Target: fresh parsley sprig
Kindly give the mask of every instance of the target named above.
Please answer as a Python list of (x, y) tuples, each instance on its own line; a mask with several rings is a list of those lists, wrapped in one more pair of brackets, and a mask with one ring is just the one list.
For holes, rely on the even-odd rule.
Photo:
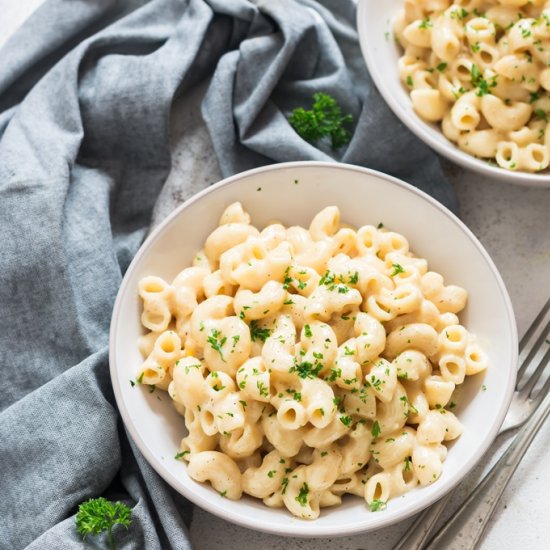
[(337, 149), (348, 143), (351, 138), (350, 131), (343, 126), (352, 123), (353, 119), (351, 114), (343, 115), (340, 107), (335, 99), (325, 92), (318, 92), (313, 95), (313, 101), (312, 108), (309, 110), (299, 107), (294, 109), (288, 119), (290, 124), (299, 135), (308, 142), (313, 143), (325, 137), (330, 137), (332, 149)]
[(132, 520), (132, 510), (127, 506), (120, 502), (112, 502), (103, 497), (100, 497), (95, 499), (91, 499), (81, 504), (75, 518), (77, 530), (84, 540), (89, 535), (96, 536), (106, 531), (110, 549), (115, 550), (115, 548), (112, 532), (113, 527), (118, 524), (128, 528)]

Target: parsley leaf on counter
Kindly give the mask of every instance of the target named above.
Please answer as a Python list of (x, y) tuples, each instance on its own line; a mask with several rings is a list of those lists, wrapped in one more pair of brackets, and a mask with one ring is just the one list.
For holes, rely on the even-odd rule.
[(95, 499), (91, 499), (79, 505), (79, 508), (75, 518), (77, 530), (84, 539), (89, 535), (100, 535), (103, 531), (107, 533), (110, 548), (114, 550), (115, 547), (112, 535), (112, 529), (117, 524), (123, 525), (124, 527), (128, 528), (132, 520), (132, 510), (127, 506), (120, 502), (113, 503), (103, 497), (100, 497)]
[(300, 107), (294, 109), (288, 119), (291, 125), (298, 134), (305, 140), (311, 143), (316, 141), (324, 137), (330, 137), (331, 141), (331, 145), (333, 149), (338, 149), (350, 141), (352, 134), (343, 126), (352, 122), (352, 118), (351, 114), (342, 115), (341, 109), (336, 100), (328, 94), (323, 92), (318, 92), (313, 95), (313, 103), (311, 111)]

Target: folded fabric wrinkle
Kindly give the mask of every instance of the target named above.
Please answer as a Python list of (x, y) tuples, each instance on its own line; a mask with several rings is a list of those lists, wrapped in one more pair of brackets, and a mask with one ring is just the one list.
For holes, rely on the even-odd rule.
[[(173, 101), (206, 79), (211, 79), (202, 102), (202, 113), (223, 175), (270, 163), (303, 159), (344, 161), (385, 171), (415, 184), (451, 208), (457, 206), (451, 187), (443, 176), (436, 156), (404, 128), (384, 104), (364, 67), (355, 30), (355, 3), (351, 0), (255, 0), (46, 0), (0, 50), (0, 361), (4, 381), (0, 403), (0, 462), (2, 466), (0, 510), (0, 549), (80, 548), (73, 520), (79, 502), (101, 495), (120, 499), (134, 508), (134, 519), (128, 531), (116, 530), (117, 548), (190, 548), (188, 531), (193, 507), (168, 487), (127, 439), (116, 409), (109, 378), (107, 353), (110, 313), (123, 274), (147, 232), (154, 206), (171, 170), (170, 132)], [(355, 118), (351, 143), (336, 152), (324, 145), (316, 147), (300, 139), (286, 120), (293, 108), (308, 105), (315, 91), (329, 92)]]

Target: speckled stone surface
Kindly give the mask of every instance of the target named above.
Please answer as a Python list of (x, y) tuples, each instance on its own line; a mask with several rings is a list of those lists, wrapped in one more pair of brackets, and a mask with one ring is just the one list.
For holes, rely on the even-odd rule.
[[(550, 293), (550, 190), (522, 188), (493, 181), (451, 166), (445, 165), (459, 199), (462, 219), (482, 242), (498, 267), (511, 296), (521, 336)], [(550, 520), (548, 498), (550, 486), (550, 425), (548, 421), (534, 441), (506, 490), (479, 547), (483, 550), (503, 550), (521, 548), (537, 550), (550, 547)], [(173, 149), (173, 167), (154, 212), (154, 225), (160, 221), (180, 203), (221, 177), (212, 147), (200, 115), (200, 103), (205, 87), (204, 83), (190, 93), (176, 101), (173, 111), (172, 143)], [(336, 547), (340, 550), (389, 550), (406, 530), (412, 519), (379, 531), (340, 539), (290, 539), (254, 532), (225, 522), (197, 508), (191, 528), (192, 541), (196, 550), (274, 550), (291, 548), (298, 550), (323, 550)], [(13, 0), (0, 0), (0, 46), (43, 0), (20, 2)], [(455, 493), (443, 521), (451, 515), (479, 478), (501, 454), (514, 434), (509, 434), (498, 439), (481, 464), (468, 476)]]

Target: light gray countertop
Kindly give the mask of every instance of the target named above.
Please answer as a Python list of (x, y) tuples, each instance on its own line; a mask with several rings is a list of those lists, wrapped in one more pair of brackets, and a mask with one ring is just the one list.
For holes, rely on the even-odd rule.
[[(446, 169), (459, 199), (461, 218), (485, 246), (500, 271), (512, 299), (520, 337), (550, 294), (550, 189), (530, 189), (499, 183), (446, 164)], [(550, 540), (550, 526), (547, 493), (550, 487), (550, 429), (548, 422), (539, 433), (506, 490), (480, 545), (481, 550), (524, 548), (537, 549), (547, 548)], [(204, 88), (203, 86), (177, 101), (173, 111), (174, 124), (172, 129), (173, 169), (158, 202), (154, 216), (155, 222), (161, 219), (179, 203), (220, 178), (218, 166), (198, 108)], [(271, 550), (287, 548), (306, 550), (319, 550), (337, 547), (341, 550), (389, 550), (406, 530), (413, 518), (379, 531), (340, 539), (289, 539), (251, 531), (228, 523), (196, 507), (191, 528), (192, 541), (196, 550)], [(27, 0), (23, 2), (0, 0), (0, 46), (43, 0)], [(513, 434), (498, 439), (485, 458), (460, 486), (449, 506), (447, 518), (473, 487), (481, 474), (498, 458)]]

